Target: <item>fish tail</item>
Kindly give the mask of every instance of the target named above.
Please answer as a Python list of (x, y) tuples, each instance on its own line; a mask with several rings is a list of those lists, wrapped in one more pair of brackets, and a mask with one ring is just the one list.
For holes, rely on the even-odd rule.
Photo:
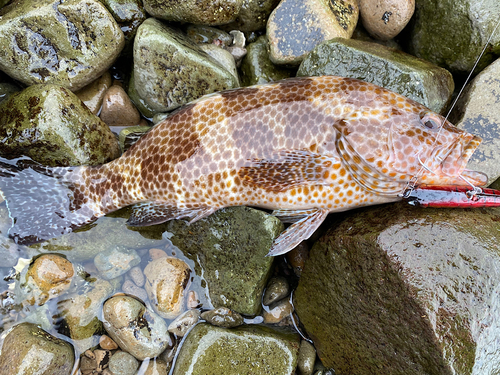
[(0, 162), (0, 188), (2, 196), (6, 200), (10, 218), (12, 219), (12, 225), (9, 231), (9, 236), (18, 244), (32, 244), (68, 233), (74, 229), (92, 221), (104, 214), (90, 198), (82, 193), (81, 185), (85, 183), (84, 172), (88, 167), (57, 167), (53, 168), (36, 165), (29, 165), (20, 167)]

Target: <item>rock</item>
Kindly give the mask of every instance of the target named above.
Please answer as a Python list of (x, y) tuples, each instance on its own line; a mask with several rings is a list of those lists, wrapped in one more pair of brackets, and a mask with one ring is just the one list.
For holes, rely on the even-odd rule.
[(281, 331), (274, 330), (267, 327), (253, 325), (230, 329), (215, 327), (205, 323), (200, 323), (190, 331), (178, 353), (173, 375), (194, 375), (245, 374), (262, 375), (266, 374), (287, 375), (292, 374), (296, 366), (299, 343), (298, 335)]
[(483, 140), (481, 146), (475, 151), (467, 165), (467, 169), (477, 170), (488, 174), (490, 184), (500, 177), (500, 161), (498, 158), (498, 151), (500, 148), (500, 139), (497, 134), (500, 134), (500, 110), (498, 104), (500, 100), (500, 60), (496, 60), (475, 78), (466, 88), (455, 108), (450, 116), (450, 120), (460, 128), (475, 135), (479, 135)]
[(178, 30), (171, 28), (152, 18), (148, 18), (139, 28), (134, 45), (134, 88), (139, 96), (155, 113), (169, 111), (204, 95), (217, 91), (237, 87), (238, 83), (233, 75), (220, 65), (217, 61), (210, 57), (204, 52), (186, 36)]
[(73, 348), (70, 344), (51, 335), (45, 331), (30, 323), (22, 323), (15, 326), (7, 335), (4, 340), (0, 357), (0, 374), (45, 375), (70, 375), (75, 361)]
[(240, 86), (239, 79), (235, 59), (232, 54), (228, 51), (214, 44), (203, 44), (199, 45), (200, 49), (201, 49), (215, 60), (221, 64), (225, 69), (233, 75), (236, 82), (236, 87)]
[(135, 375), (137, 370), (139, 367), (139, 363), (135, 357), (128, 353), (123, 351), (116, 351), (111, 357), (109, 364), (109, 368), (114, 375)]
[(102, 104), (105, 93), (111, 85), (111, 76), (109, 72), (105, 72), (102, 76), (92, 82), (88, 85), (77, 91), (75, 93), (78, 97), (87, 107), (94, 115), (97, 115), (101, 109)]
[(242, 6), (235, 21), (234, 21), (221, 27), (226, 30), (239, 30), (245, 32), (257, 31), (265, 28), (268, 19), (271, 13), (280, 1), (278, 0), (243, 0)]
[(236, 18), (242, 6), (243, 0), (219, 0), (215, 1), (209, 0), (185, 0), (180, 2), (176, 0), (143, 0), (144, 6), (147, 12), (154, 17), (170, 21), (181, 22), (203, 25), (219, 25), (231, 22)]
[(148, 301), (148, 296), (146, 290), (143, 288), (136, 286), (131, 280), (127, 280), (123, 283), (122, 287), (122, 291), (127, 294), (136, 297), (140, 300), (144, 302)]
[(144, 373), (144, 375), (163, 375), (168, 374), (171, 367), (170, 363), (168, 363), (160, 359), (151, 359), (149, 362), (147, 367)]
[(236, 312), (224, 307), (220, 307), (215, 309), (206, 311), (201, 314), (201, 318), (213, 325), (226, 328), (230, 328), (239, 326), (243, 324), (244, 320), (242, 316)]
[(106, 335), (102, 335), (99, 340), (99, 344), (102, 349), (109, 350), (114, 350), (118, 349), (118, 345), (108, 336)]
[(361, 19), (364, 27), (373, 37), (382, 40), (388, 40), (393, 38), (400, 33), (410, 20), (415, 10), (415, 0), (361, 0), (359, 3), (359, 10)]
[(140, 120), (141, 120), (139, 112), (130, 99), (125, 91), (121, 86), (113, 85), (106, 92), (103, 99), (102, 109), (100, 115), (101, 120), (109, 126), (133, 126), (139, 124)]
[(344, 38), (350, 38), (357, 23), (358, 17), (358, 6), (356, 0), (328, 0), (328, 6), (321, 0), (283, 0), (270, 15), (267, 24), (267, 35), (269, 42), (270, 60), (276, 64), (286, 64), (295, 66), (299, 65), (306, 55), (320, 43), (337, 37)]
[(135, 284), (136, 285), (140, 287), (143, 287), (145, 283), (145, 277), (140, 267), (136, 266), (130, 269), (128, 273), (131, 279)]
[(264, 319), (264, 323), (269, 324), (275, 324), (279, 323), (292, 314), (294, 310), (293, 306), (289, 299), (284, 299), (270, 305), (269, 308), (263, 310), (262, 315)]
[(101, 276), (105, 279), (110, 280), (122, 275), (129, 271), (133, 267), (140, 263), (141, 259), (134, 249), (115, 247), (99, 253), (94, 259), (94, 263)]
[(147, 101), (140, 96), (136, 89), (135, 84), (134, 73), (133, 69), (130, 74), (130, 79), (128, 83), (128, 88), (127, 92), (129, 97), (132, 101), (136, 107), (144, 117), (150, 119), (158, 112), (149, 105)]
[(316, 357), (316, 351), (313, 345), (306, 340), (302, 340), (300, 344), (298, 357), (297, 366), (300, 371), (300, 375), (309, 375), (313, 374)]
[(27, 85), (46, 83), (57, 84), (75, 91), (85, 86), (100, 76), (109, 68), (120, 53), (124, 45), (124, 37), (122, 31), (106, 9), (98, 0), (72, 0), (63, 2), (56, 0), (40, 0), (35, 2), (27, 0), (20, 0), (0, 10), (0, 69), (13, 78)]
[(259, 37), (256, 41), (247, 46), (247, 53), (241, 64), (242, 80), (242, 85), (247, 86), (281, 80), (282, 79), (289, 78), (292, 74), (292, 70), (277, 66), (271, 62), (267, 48), (268, 42), (267, 37), (264, 35)]
[(296, 276), (300, 277), (306, 261), (309, 255), (309, 247), (306, 241), (302, 241), (302, 242), (289, 252), (285, 255), (288, 262), (293, 269)]
[(498, 352), (497, 332), (500, 325), (500, 314), (498, 282), (500, 278), (500, 253), (497, 222), (500, 218), (500, 209), (418, 209), (402, 203), (354, 212), (333, 228), (314, 245), (294, 295), (294, 306), (301, 322), (312, 339), (322, 362), (325, 366), (334, 368), (336, 373), (349, 373), (377, 375), (406, 374), (410, 375), (475, 374), (493, 374), (495, 369), (500, 367), (500, 359), (494, 353)]
[(435, 65), (400, 51), (377, 44), (358, 40), (337, 38), (318, 45), (300, 65), (297, 76), (310, 76), (333, 75), (359, 79), (376, 84), (412, 99), (428, 107), (435, 112), (442, 112), (449, 101), (454, 88), (453, 77), (449, 72)]
[(111, 352), (108, 350), (96, 350), (92, 351), (87, 349), (80, 358), (80, 364), (79, 368), (82, 375), (104, 374), (108, 371), (107, 367), (111, 357)]
[(289, 294), (290, 290), (288, 282), (284, 277), (274, 277), (268, 282), (263, 298), (263, 304), (267, 306), (284, 298)]
[(148, 125), (138, 125), (136, 126), (130, 126), (125, 128), (120, 131), (119, 136), (119, 141), (121, 149), (125, 152), (126, 151), (146, 133), (152, 128)]
[(198, 294), (196, 293), (197, 292), (192, 290), (188, 292), (188, 294), (186, 304), (187, 308), (190, 309), (194, 309), (200, 307), (200, 302)]
[(500, 3), (496, 0), (441, 0), (438, 7), (434, 0), (417, 0), (415, 14), (410, 31), (410, 53), (448, 69), (454, 73), (469, 74), (484, 47), (486, 52), (480, 61), (476, 72), (480, 71), (490, 63), (499, 52), (500, 44), (500, 33), (494, 33), (487, 47), (485, 45), (497, 23), (500, 16)]
[(65, 325), (74, 344), (80, 352), (97, 345), (99, 337), (97, 335), (103, 330), (103, 325), (99, 318), (104, 301), (113, 293), (115, 288), (108, 281), (100, 279), (96, 279), (82, 290), (70, 295), (65, 299), (59, 301), (58, 308)]
[(188, 25), (185, 30), (187, 36), (192, 39), (194, 43), (199, 44), (203, 43), (212, 44), (223, 46), (227, 47), (232, 44), (233, 38), (230, 34), (217, 28), (201, 25)]
[(273, 241), (283, 229), (283, 225), (276, 217), (269, 215), (264, 212), (245, 207), (233, 207), (219, 210), (215, 213), (188, 226), (186, 222), (178, 220), (167, 222), (166, 229), (173, 234), (169, 240), (196, 263), (196, 274), (203, 277), (206, 281), (207, 287), (211, 301), (214, 306), (226, 307), (245, 315), (257, 315), (261, 308), (261, 296), (271, 270), (273, 259), (265, 256), (269, 250)]
[(21, 92), (13, 95), (5, 102), (0, 105), (0, 137), (5, 140), (0, 145), (0, 155), (10, 159), (25, 155), (44, 165), (57, 166), (92, 165), (103, 164), (119, 156), (120, 152), (117, 140), (107, 125), (102, 122), (70, 91), (60, 86), (52, 85), (36, 85), (27, 88)]
[(110, 337), (119, 345), (121, 349), (129, 353), (139, 360), (155, 357), (162, 353), (169, 344), (170, 340), (165, 321), (158, 315), (146, 308), (146, 306), (134, 298), (126, 296), (115, 296), (106, 301), (103, 308), (103, 324)]
[(10, 98), (11, 95), (17, 92), (21, 91), (21, 89), (17, 86), (13, 84), (7, 83), (0, 83), (0, 104), (4, 101)]
[(155, 260), (162, 258), (168, 257), (168, 255), (164, 250), (155, 248), (152, 248), (148, 251), (150, 259), (154, 261)]
[(187, 332), (197, 323), (200, 317), (200, 310), (189, 310), (182, 314), (178, 316), (175, 320), (170, 323), (168, 327), (168, 331), (178, 337), (184, 337)]

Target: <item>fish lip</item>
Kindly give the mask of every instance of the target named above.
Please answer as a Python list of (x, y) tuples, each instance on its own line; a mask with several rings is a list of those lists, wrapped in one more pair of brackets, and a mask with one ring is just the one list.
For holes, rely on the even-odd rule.
[[(464, 171), (469, 161), (473, 154), (480, 144), (482, 140), (480, 137), (468, 133), (464, 133), (463, 135), (446, 150), (446, 153), (441, 163), (441, 168), (447, 162), (454, 164), (458, 167), (459, 175)], [(455, 152), (459, 147), (460, 153), (459, 155)], [(447, 160), (450, 158), (457, 158), (454, 160)]]

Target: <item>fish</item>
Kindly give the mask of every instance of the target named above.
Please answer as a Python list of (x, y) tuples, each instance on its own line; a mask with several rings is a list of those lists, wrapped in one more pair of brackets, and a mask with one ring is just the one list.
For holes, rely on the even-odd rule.
[(466, 169), (467, 162), (482, 139), (457, 128), (440, 115), (412, 100), (373, 84), (350, 78), (331, 76), (295, 78), (259, 85), (229, 90), (205, 96), (175, 111), (155, 126), (119, 158), (100, 166), (55, 167), (31, 166), (23, 168), (0, 168), (0, 187), (13, 222), (8, 235), (20, 244), (31, 244), (62, 235), (120, 208), (133, 205), (127, 224), (131, 226), (153, 225), (176, 219), (187, 219), (191, 224), (225, 207), (249, 206), (272, 210), (272, 214), (290, 225), (273, 242), (269, 256), (284, 254), (312, 235), (329, 213), (349, 210), (359, 207), (398, 201), (409, 184), (417, 182), (428, 185), (483, 186), (487, 184), (487, 175)]

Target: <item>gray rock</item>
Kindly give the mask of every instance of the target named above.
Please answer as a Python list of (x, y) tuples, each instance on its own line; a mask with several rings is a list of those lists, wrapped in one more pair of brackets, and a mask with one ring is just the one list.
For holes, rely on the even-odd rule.
[(225, 69), (233, 75), (236, 82), (236, 86), (240, 86), (238, 73), (237, 68), (235, 63), (235, 59), (232, 54), (228, 51), (214, 44), (202, 44), (198, 46), (201, 48), (201, 49), (215, 60), (219, 62)]
[(122, 287), (122, 291), (127, 294), (136, 297), (140, 300), (144, 302), (146, 302), (148, 299), (147, 293), (145, 289), (141, 287), (138, 287), (134, 282), (130, 280), (126, 280), (123, 284)]
[(205, 323), (200, 323), (193, 328), (187, 336), (178, 354), (173, 375), (198, 375), (245, 374), (262, 375), (266, 374), (288, 375), (293, 373), (296, 366), (299, 343), (298, 335), (261, 326), (246, 326), (230, 329), (215, 327)]
[(35, 2), (28, 0), (20, 0), (2, 9), (0, 13), (0, 69), (12, 77), (28, 85), (43, 83), (57, 84), (76, 91), (100, 76), (109, 68), (124, 47), (124, 37), (122, 31), (106, 9), (98, 0), (71, 0), (62, 2), (58, 0), (40, 0)]
[(320, 43), (337, 37), (351, 38), (358, 19), (358, 8), (357, 1), (351, 0), (331, 0), (326, 4), (321, 0), (283, 0), (271, 14), (267, 23), (267, 36), (269, 41), (270, 59), (277, 64), (299, 65), (306, 55)]
[(94, 259), (94, 264), (102, 277), (108, 280), (113, 279), (126, 273), (133, 267), (139, 264), (141, 260), (140, 257), (134, 249), (119, 247), (113, 247), (115, 248), (108, 249), (96, 255)]
[(486, 52), (478, 66), (478, 72), (489, 64), (499, 52), (500, 44), (500, 33), (495, 33), (488, 46), (485, 45), (498, 21), (500, 14), (500, 3), (496, 0), (440, 0), (438, 6), (434, 0), (416, 0), (415, 20), (412, 24), (410, 42), (410, 53), (457, 73), (469, 73), (483, 48), (487, 46)]
[(75, 361), (73, 348), (70, 344), (51, 335), (45, 331), (30, 323), (21, 323), (13, 328), (7, 335), (4, 340), (0, 357), (0, 374), (43, 375), (70, 375)]
[(236, 207), (219, 210), (215, 213), (188, 226), (186, 222), (178, 220), (166, 224), (166, 229), (174, 235), (169, 239), (196, 263), (196, 274), (203, 277), (206, 281), (211, 301), (214, 306), (226, 307), (245, 315), (257, 315), (261, 308), (261, 297), (271, 270), (273, 259), (265, 256), (269, 250), (273, 241), (283, 229), (282, 223), (275, 217), (258, 210), (245, 207)]
[(137, 370), (139, 367), (139, 361), (135, 357), (128, 353), (123, 351), (116, 351), (111, 357), (109, 363), (109, 369), (113, 375), (135, 375)]
[(245, 32), (257, 31), (265, 28), (269, 16), (280, 1), (278, 0), (243, 0), (243, 3), (239, 13), (235, 21), (221, 27), (226, 30), (239, 30)]
[(5, 139), (0, 146), (0, 155), (7, 158), (15, 158), (25, 155), (40, 163), (51, 166), (88, 165), (103, 164), (119, 156), (120, 152), (118, 142), (109, 127), (105, 124), (86, 107), (77, 96), (67, 89), (56, 85), (34, 85), (12, 96), (0, 105), (0, 138)]
[(301, 322), (314, 342), (319, 357), (325, 366), (334, 368), (336, 373), (349, 373), (377, 375), (405, 374), (410, 375), (443, 375), (447, 374), (492, 375), (500, 368), (500, 359), (496, 355), (499, 349), (497, 338), (500, 327), (499, 281), (500, 277), (500, 252), (497, 222), (500, 218), (500, 209), (467, 210), (449, 209), (418, 209), (402, 203), (365, 210), (350, 215), (318, 241), (313, 247), (294, 296), (294, 305)]
[(141, 268), (137, 266), (135, 266), (129, 270), (128, 274), (133, 282), (139, 287), (143, 287), (145, 283), (145, 277), (143, 273)]
[(197, 323), (200, 317), (200, 311), (195, 309), (191, 309), (182, 314), (169, 324), (168, 331), (178, 337), (184, 337), (187, 332)]
[(186, 0), (182, 1), (174, 0), (143, 0), (144, 6), (147, 12), (154, 17), (171, 21), (183, 22), (204, 25), (221, 25), (233, 21), (238, 14), (242, 6), (243, 0)]
[(236, 327), (241, 325), (245, 322), (242, 316), (236, 312), (224, 307), (220, 307), (215, 309), (206, 311), (201, 314), (201, 318), (205, 320), (212, 325), (227, 328)]
[(279, 301), (288, 295), (290, 291), (289, 285), (287, 280), (283, 277), (273, 277), (269, 282), (266, 288), (263, 298), (263, 304), (268, 306), (275, 302)]
[[(204, 52), (185, 35), (178, 30), (169, 27), (150, 17), (140, 26), (135, 39), (134, 48), (134, 89), (138, 95), (155, 113), (169, 111), (204, 95), (217, 91), (237, 87), (238, 83), (233, 75), (224, 68), (215, 60)], [(129, 91), (130, 96), (135, 103), (134, 95)]]
[(435, 65), (400, 51), (377, 44), (358, 40), (337, 38), (318, 45), (304, 60), (300, 66), (297, 75), (302, 76), (334, 75), (359, 79), (376, 84), (412, 99), (428, 107), (438, 113), (444, 110), (451, 97), (454, 88), (453, 77), (448, 71)]
[[(479, 136), (483, 139), (481, 146), (475, 151), (467, 165), (467, 169), (477, 170), (488, 174), (490, 184), (500, 177), (500, 161), (498, 152), (500, 149), (500, 110), (499, 106), (500, 102), (500, 60), (496, 60), (476, 77), (466, 88), (462, 96), (450, 116), (450, 120), (460, 128), (466, 131)], [(500, 187), (497, 183), (496, 188)]]
[(297, 367), (300, 371), (300, 375), (309, 375), (313, 374), (316, 357), (316, 351), (313, 345), (306, 340), (302, 340), (300, 344)]
[(148, 310), (143, 304), (134, 298), (126, 296), (115, 296), (106, 301), (103, 308), (103, 324), (110, 337), (125, 351), (131, 354), (136, 358), (140, 360), (155, 357), (162, 353), (168, 345), (170, 341), (170, 337), (167, 331), (167, 326), (164, 320), (159, 316), (153, 312)]

